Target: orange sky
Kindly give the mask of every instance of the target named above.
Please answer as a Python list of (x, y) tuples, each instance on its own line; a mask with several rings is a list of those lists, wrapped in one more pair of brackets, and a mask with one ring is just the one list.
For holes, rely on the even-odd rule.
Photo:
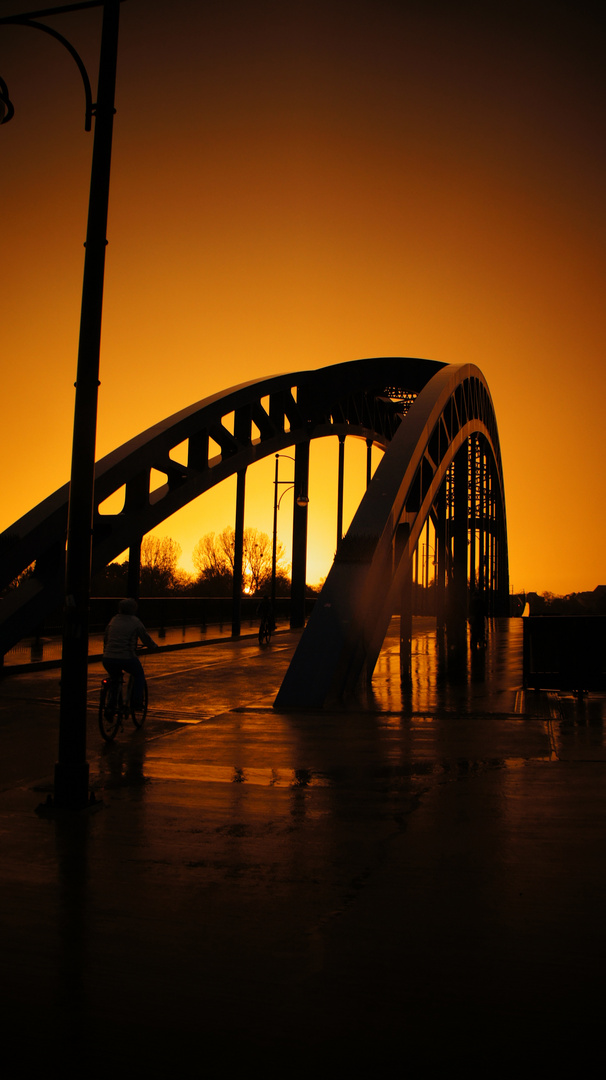
[[(99, 400), (98, 456), (193, 401), (247, 379), (376, 355), (413, 355), (479, 365), (488, 380), (498, 417), (506, 485), (512, 587), (567, 592), (606, 583), (604, 451), (604, 34), (590, 7), (579, 3), (448, 3), (395, 0), (214, 2), (126, 0), (122, 8)], [(0, 73), (9, 86), (16, 117), (0, 130), (3, 277), (0, 334), (3, 386), (1, 529), (68, 479), (83, 255), (92, 137), (83, 131), (84, 98), (75, 65), (56, 42), (30, 29), (0, 27)], [(334, 547), (336, 510), (324, 477), (336, 475), (336, 448), (316, 448), (310, 495), (310, 580), (325, 575)], [(186, 560), (200, 535), (233, 523), (233, 489), (227, 485), (160, 529), (180, 540)], [(84, 12), (52, 20), (82, 53), (95, 85), (100, 13)], [(273, 461), (250, 472), (245, 524), (271, 531)], [(364, 448), (348, 447), (350, 514), (364, 481)], [(286, 494), (280, 513), (280, 537), (287, 543), (292, 506)], [(1, 14), (34, 9), (35, 4), (1, 0)]]

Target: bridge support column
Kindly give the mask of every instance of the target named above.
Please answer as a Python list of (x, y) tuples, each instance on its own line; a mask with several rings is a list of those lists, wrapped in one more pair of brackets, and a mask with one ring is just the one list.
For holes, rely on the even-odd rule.
[[(405, 565), (400, 598), (400, 678), (402, 688), (407, 689), (411, 687), (411, 658), (412, 624), (413, 590), (412, 553), (410, 558)], [(396, 538), (396, 565), (399, 561), (399, 556), (408, 539), (410, 529), (408, 524), (400, 524), (397, 529)]]
[(472, 593), (477, 587), (477, 505), (478, 483), (478, 467), (477, 457), (478, 443), (477, 436), (473, 435), (470, 440), (469, 469), (470, 469), (469, 484), (470, 488), (469, 519), (470, 545), (469, 552), (469, 582)]
[(141, 538), (137, 538), (129, 547), (128, 569), (127, 584), (127, 595), (137, 600), (139, 599), (140, 589), (141, 546)]
[(366, 442), (367, 447), (366, 466), (366, 487), (369, 487), (372, 476), (372, 449), (373, 443), (372, 439), (367, 439)]
[(454, 647), (457, 651), (465, 647), (466, 640), (467, 599), (468, 541), (468, 491), (469, 477), (468, 444), (466, 441), (456, 455), (454, 462), (454, 502), (453, 525), (453, 571), (449, 590), (450, 594), (448, 601), (448, 623), (447, 628), (449, 649)]
[(491, 464), (487, 460), (485, 474), (485, 498), (486, 502), (485, 525), (486, 566), (485, 581), (487, 604), (487, 614), (491, 617), (495, 614), (494, 607), (494, 533), (495, 523), (494, 518), (495, 510), (493, 492), (493, 481)]
[(240, 636), (241, 630), (241, 607), (243, 564), (244, 515), (245, 505), (245, 492), (246, 470), (242, 470), (237, 473), (236, 510), (235, 523), (232, 607), (232, 637), (236, 638)]
[(435, 538), (436, 548), (436, 576), (435, 580), (436, 598), (436, 625), (438, 630), (443, 631), (445, 624), (445, 593), (446, 571), (446, 483), (444, 482), (440, 489), (436, 503), (436, 534)]
[(497, 614), (501, 616), (509, 616), (509, 580), (506, 553), (507, 549), (506, 544), (505, 528), (503, 522), (499, 521), (497, 533)]
[(309, 442), (297, 444), (295, 451), (293, 528), (291, 595), (290, 624), (292, 628), (305, 626), (306, 565), (308, 509), (307, 505), (302, 505), (297, 501), (303, 496), (308, 496), (309, 465)]
[(486, 615), (488, 612), (487, 596), (488, 586), (487, 563), (487, 465), (481, 442), (478, 455), (479, 513), (478, 557), (478, 585)]
[(345, 436), (339, 436), (338, 478), (337, 513), (337, 548), (342, 538), (343, 530), (343, 509), (344, 487), (344, 456)]

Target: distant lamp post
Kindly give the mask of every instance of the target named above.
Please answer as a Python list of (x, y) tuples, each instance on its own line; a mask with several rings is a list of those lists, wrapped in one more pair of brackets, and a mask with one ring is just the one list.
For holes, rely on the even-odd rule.
[[(437, 556), (435, 548), (431, 545), (427, 544), (423, 541), (422, 548), (423, 553), (422, 558), (423, 568), (422, 573), (423, 579), (422, 583), (424, 588), (429, 588), (429, 566), (431, 560), (431, 565), (435, 568), (437, 564)], [(430, 561), (429, 553), (432, 553), (433, 557)]]
[[(65, 47), (77, 64), (84, 86), (86, 103), (85, 130), (90, 130), (92, 115), (95, 121), (82, 295), (68, 514), (58, 759), (55, 768), (54, 806), (59, 809), (82, 809), (89, 804), (89, 767), (86, 758), (86, 723), (88, 655), (88, 615), (91, 571), (94, 476), (101, 326), (117, 55), (120, 0), (89, 0), (53, 8), (0, 18), (0, 25), (25, 25), (49, 34)], [(97, 99), (93, 104), (88, 75), (81, 59), (71, 44), (59, 32), (36, 19), (95, 7), (103, 7)], [(5, 84), (0, 80), (0, 123), (7, 123), (15, 113)]]
[[(289, 489), (294, 489), (295, 485), (293, 481), (287, 480), (283, 481), (279, 480), (279, 460), (281, 457), (286, 458), (294, 462), (296, 460), (290, 455), (275, 453), (275, 462), (274, 495), (273, 524), (272, 557), (271, 600), (272, 608), (275, 609), (276, 589), (277, 545), (277, 521), (279, 505), (283, 497)], [(297, 505), (302, 507), (308, 505), (309, 501), (307, 494), (301, 491), (296, 498)], [(287, 485), (279, 497), (278, 491), (279, 485)]]
[(437, 554), (435, 548), (427, 543), (423, 542), (422, 547), (422, 598), (421, 602), (424, 613), (429, 606), (429, 600), (428, 593), (430, 585), (429, 577), (430, 551), (433, 555), (431, 561), (434, 571), (433, 583), (435, 588), (435, 569), (437, 565)]

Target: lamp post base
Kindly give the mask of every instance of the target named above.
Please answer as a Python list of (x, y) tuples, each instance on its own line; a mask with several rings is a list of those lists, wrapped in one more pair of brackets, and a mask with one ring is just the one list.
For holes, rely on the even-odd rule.
[(88, 808), (90, 802), (94, 800), (94, 795), (89, 797), (89, 767), (88, 762), (76, 764), (67, 764), (59, 762), (55, 764), (53, 808), (57, 809), (80, 810)]

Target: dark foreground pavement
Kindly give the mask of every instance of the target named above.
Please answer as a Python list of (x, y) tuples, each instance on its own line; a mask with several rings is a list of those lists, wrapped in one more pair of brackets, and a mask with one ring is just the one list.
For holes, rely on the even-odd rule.
[(486, 657), (445, 683), (433, 631), (417, 626), (411, 693), (401, 694), (395, 639), (387, 640), (368, 701), (338, 712), (279, 714), (270, 707), (296, 639), (279, 635), (265, 653), (248, 642), (149, 656), (150, 715), (142, 733), (124, 730), (113, 747), (101, 744), (94, 707), (101, 667), (91, 664), (89, 754), (92, 784), (103, 805), (94, 812), (48, 818), (34, 813), (50, 786), (56, 743), (58, 673), (15, 675), (0, 682), (0, 791), (3, 1051), (9, 1077), (38, 1072), (88, 1076), (291, 1074), (344, 1075), (351, 1071), (404, 1073), (445, 1067), (484, 1076), (573, 1067), (578, 1073), (603, 1054), (606, 874), (604, 698), (591, 697), (579, 705), (572, 697), (521, 692), (521, 622), (494, 624)]

